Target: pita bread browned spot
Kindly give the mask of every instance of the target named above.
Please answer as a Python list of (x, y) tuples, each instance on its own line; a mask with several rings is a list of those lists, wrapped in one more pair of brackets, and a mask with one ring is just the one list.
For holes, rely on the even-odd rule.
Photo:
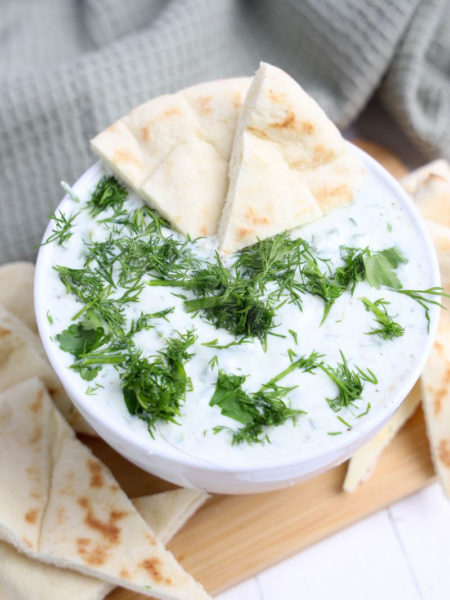
[[(0, 541), (0, 598), (11, 600), (48, 600), (53, 597), (55, 590), (58, 590), (58, 600), (102, 600), (112, 588), (111, 584), (89, 577), (68, 569), (63, 569), (34, 560), (16, 551), (11, 545)], [(158, 539), (163, 543), (167, 543), (176, 532), (206, 499), (208, 494), (195, 490), (180, 489), (138, 498), (133, 502)], [(129, 578), (130, 574), (126, 569), (122, 569), (120, 575), (124, 578)]]
[(257, 241), (311, 221), (335, 208), (352, 201), (363, 170), (362, 166), (333, 124), (313, 99), (288, 75), (280, 69), (262, 62), (248, 92), (236, 129), (229, 170), (230, 185), (219, 226), (219, 242), (223, 251), (232, 252)]
[[(166, 551), (126, 496), (120, 489), (111, 494), (111, 486), (117, 484), (109, 470), (93, 456), (90, 450), (77, 440), (72, 430), (54, 407), (43, 384), (35, 377), (0, 394), (0, 480), (10, 482), (0, 492), (0, 538), (31, 558), (77, 571), (155, 598), (184, 600), (209, 598), (205, 591), (181, 568), (170, 553)], [(119, 574), (125, 570), (130, 575), (125, 579)], [(28, 517), (33, 510), (33, 519)]]
[(151, 206), (156, 209), (178, 230), (193, 237), (212, 235), (216, 232), (227, 189), (227, 171), (236, 120), (250, 83), (249, 77), (215, 81), (197, 85), (174, 94), (158, 97), (139, 106), (94, 138), (91, 143), (93, 151), (122, 179)]
[(77, 431), (91, 435), (96, 435), (92, 428), (88, 425), (74, 406), (62, 387), (48, 361), (39, 338), (29, 328), (10, 312), (0, 305), (0, 392), (31, 377), (39, 377), (46, 385), (55, 403), (66, 419)]

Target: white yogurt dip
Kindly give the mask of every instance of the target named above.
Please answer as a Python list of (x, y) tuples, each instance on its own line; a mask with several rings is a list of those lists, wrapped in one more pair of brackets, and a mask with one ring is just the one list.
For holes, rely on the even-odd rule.
[[(198, 339), (190, 351), (194, 356), (185, 363), (185, 370), (192, 383), (192, 390), (186, 393), (178, 423), (159, 422), (155, 432), (156, 442), (167, 443), (188, 454), (200, 457), (207, 463), (227, 467), (240, 466), (245, 455), (245, 465), (261, 465), (269, 461), (330, 449), (339, 444), (368, 418), (374, 418), (385, 411), (395, 389), (405, 381), (413, 370), (428, 335), (424, 309), (409, 297), (386, 288), (376, 289), (364, 281), (357, 284), (353, 296), (348, 290), (334, 303), (326, 320), (320, 325), (325, 302), (317, 296), (303, 294), (303, 310), (288, 302), (277, 309), (273, 334), (268, 336), (266, 351), (258, 338), (223, 350), (201, 345), (216, 339), (218, 345), (227, 345), (235, 339), (232, 334), (209, 323), (202, 316), (186, 312), (178, 292), (192, 299), (193, 293), (178, 288), (145, 286), (137, 303), (126, 304), (125, 311), (128, 324), (140, 315), (174, 307), (167, 320), (157, 319), (152, 329), (138, 332), (133, 340), (144, 356), (151, 356), (164, 347), (167, 338), (194, 327)], [(415, 224), (388, 187), (384, 188), (374, 173), (368, 172), (353, 204), (336, 210), (324, 217), (291, 233), (306, 240), (334, 267), (341, 265), (340, 246), (371, 249), (377, 251), (396, 246), (409, 261), (395, 270), (405, 289), (425, 289), (433, 285), (427, 269), (427, 249)], [(252, 392), (290, 365), (289, 350), (299, 357), (315, 351), (321, 353), (327, 365), (336, 366), (344, 353), (350, 368), (372, 369), (379, 383), (365, 383), (361, 399), (335, 413), (325, 399), (337, 396), (337, 386), (318, 368), (313, 374), (295, 370), (279, 383), (284, 386), (298, 386), (284, 398), (291, 408), (306, 411), (294, 423), (290, 420), (279, 426), (266, 429), (270, 442), (232, 445), (230, 431), (213, 432), (214, 427), (221, 426), (236, 430), (241, 424), (223, 415), (219, 407), (209, 404), (215, 388), (219, 368), (227, 373), (248, 376), (242, 388)], [(94, 218), (83, 208), (96, 184), (89, 191), (81, 195), (79, 204), (69, 197), (60, 208), (68, 216), (77, 213), (72, 230), (73, 234), (62, 246), (51, 243), (52, 264), (83, 268), (87, 244), (106, 239), (109, 226), (97, 222), (111, 214), (111, 208)], [(90, 400), (109, 416), (126, 423), (136, 438), (151, 440), (145, 422), (129, 414), (125, 405), (118, 371), (114, 366), (105, 365), (93, 381), (87, 382), (71, 371), (70, 378), (91, 394)], [(55, 336), (73, 324), (72, 318), (83, 307), (65, 288), (55, 270), (48, 268), (40, 285), (45, 286), (49, 319), (47, 330), (52, 339), (61, 362), (69, 369), (75, 357), (60, 349)], [(405, 329), (403, 336), (390, 340), (367, 334), (376, 324), (373, 314), (365, 309), (361, 296), (374, 301), (381, 298), (389, 302), (388, 311)], [(204, 260), (212, 260), (216, 248), (214, 238), (198, 240), (193, 246), (196, 254)], [(131, 211), (142, 205), (142, 201), (131, 193), (123, 205)]]

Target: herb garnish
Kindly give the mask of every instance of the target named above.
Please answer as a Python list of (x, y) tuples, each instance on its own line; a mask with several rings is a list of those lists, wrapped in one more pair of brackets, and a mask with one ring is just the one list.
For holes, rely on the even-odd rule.
[(149, 433), (153, 438), (155, 425), (158, 420), (176, 422), (176, 418), (180, 413), (180, 404), (184, 399), (189, 382), (183, 364), (193, 355), (188, 353), (188, 348), (193, 345), (197, 338), (192, 329), (184, 334), (177, 337), (169, 338), (165, 347), (151, 360), (142, 357), (139, 352), (131, 352), (126, 361), (121, 377), (125, 402), (130, 414), (135, 415), (147, 422)]
[(232, 432), (232, 444), (234, 445), (246, 442), (250, 444), (270, 441), (265, 429), (272, 426), (278, 426), (290, 419), (295, 423), (296, 417), (301, 414), (306, 414), (305, 411), (290, 408), (283, 400), (286, 395), (296, 387), (281, 387), (277, 383), (293, 370), (299, 369), (305, 372), (313, 372), (320, 364), (321, 355), (313, 351), (309, 356), (301, 357), (291, 364), (284, 370), (270, 380), (254, 393), (247, 392), (241, 388), (247, 376), (228, 374), (220, 369), (217, 380), (215, 391), (209, 403), (212, 406), (216, 405), (220, 407), (222, 414), (240, 422), (243, 426), (236, 430), (221, 425), (214, 428), (215, 433), (225, 430)]
[(347, 408), (357, 400), (361, 398), (362, 392), (364, 387), (363, 382), (369, 382), (374, 384), (378, 383), (377, 377), (369, 368), (365, 372), (358, 367), (353, 371), (349, 369), (347, 361), (342, 351), (340, 351), (342, 362), (338, 363), (336, 367), (331, 367), (323, 364), (319, 365), (323, 372), (325, 372), (336, 385), (339, 392), (335, 398), (327, 398), (327, 402), (333, 411), (337, 412), (343, 408)]
[(75, 219), (79, 213), (75, 213), (68, 217), (60, 210), (58, 215), (55, 213), (49, 217), (55, 224), (51, 234), (47, 238), (41, 245), (46, 245), (55, 241), (61, 247), (73, 234), (72, 229)]
[(104, 329), (100, 320), (93, 311), (85, 312), (83, 319), (80, 322), (70, 325), (69, 328), (56, 335), (56, 338), (59, 343), (61, 350), (73, 354), (77, 359), (89, 353), (103, 345), (107, 340)]
[(90, 199), (87, 203), (91, 216), (95, 217), (108, 208), (113, 207), (116, 213), (120, 212), (122, 210), (124, 202), (128, 194), (127, 189), (116, 179), (112, 176), (104, 176), (99, 181)]
[(419, 303), (424, 309), (427, 322), (427, 330), (429, 331), (430, 322), (429, 309), (428, 304), (433, 304), (445, 309), (445, 307), (438, 301), (426, 296), (434, 296), (450, 298), (450, 294), (445, 293), (441, 287), (435, 287), (429, 288), (425, 290), (414, 290), (396, 289), (397, 292), (408, 296), (412, 299)]
[(377, 299), (375, 302), (371, 302), (367, 297), (360, 298), (367, 310), (373, 313), (377, 322), (380, 326), (379, 328), (375, 328), (368, 332), (365, 332), (369, 335), (377, 335), (386, 340), (391, 340), (397, 337), (401, 337), (404, 333), (404, 328), (392, 318), (392, 316), (388, 314), (386, 306), (390, 304), (389, 302), (381, 298)]
[(409, 262), (397, 247), (392, 247), (376, 252), (372, 252), (368, 251), (363, 258), (365, 273), (365, 280), (373, 287), (379, 289), (381, 285), (397, 290), (403, 286), (394, 271), (400, 264)]

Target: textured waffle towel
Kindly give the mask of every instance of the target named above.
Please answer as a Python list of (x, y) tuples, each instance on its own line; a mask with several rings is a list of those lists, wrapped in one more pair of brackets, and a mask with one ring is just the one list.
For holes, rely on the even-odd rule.
[(416, 144), (429, 156), (450, 154), (450, 4), (448, 0), (169, 0), (3, 0), (0, 11), (0, 262), (33, 257), (48, 216), (62, 195), (59, 180), (74, 181), (94, 160), (87, 143), (93, 135), (138, 104), (154, 96), (209, 79), (253, 73), (261, 59), (284, 68), (312, 94), (341, 128), (353, 120), (378, 88), (382, 102)]

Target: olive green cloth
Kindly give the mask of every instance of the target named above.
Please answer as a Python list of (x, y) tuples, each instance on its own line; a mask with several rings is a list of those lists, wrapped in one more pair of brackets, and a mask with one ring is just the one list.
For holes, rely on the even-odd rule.
[(108, 124), (148, 98), (205, 80), (253, 73), (261, 59), (284, 68), (312, 94), (341, 128), (351, 123), (378, 88), (380, 99), (415, 144), (430, 157), (450, 154), (450, 3), (446, 0), (176, 0), (5, 0), (0, 5), (0, 262), (33, 258), (48, 217), (63, 194), (59, 186), (61, 178), (71, 183), (95, 160), (89, 150), (89, 139)]

